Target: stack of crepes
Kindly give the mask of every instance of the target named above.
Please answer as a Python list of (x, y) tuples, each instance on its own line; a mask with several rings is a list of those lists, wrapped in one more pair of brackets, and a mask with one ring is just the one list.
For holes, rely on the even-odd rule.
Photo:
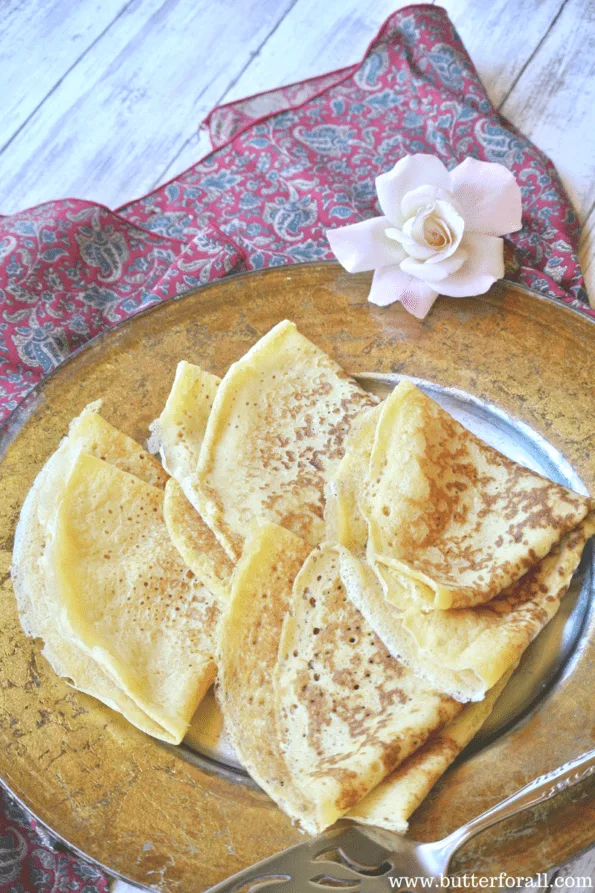
[(271, 330), (221, 378), (181, 361), (165, 408), (152, 427), (149, 450), (160, 453), (163, 465), (100, 417), (97, 404), (86, 408), (38, 477), (23, 508), (15, 546), (14, 584), (25, 631), (44, 639), (44, 653), (55, 670), (153, 736), (180, 742), (204, 693), (217, 675), (217, 696), (228, 734), (244, 767), (281, 808), (311, 834), (319, 832), (341, 816), (399, 831), (428, 791), (482, 725), (527, 646), (557, 611), (595, 522), (590, 501), (511, 462), (468, 432), (412, 384), (404, 381), (381, 403), (287, 321)]

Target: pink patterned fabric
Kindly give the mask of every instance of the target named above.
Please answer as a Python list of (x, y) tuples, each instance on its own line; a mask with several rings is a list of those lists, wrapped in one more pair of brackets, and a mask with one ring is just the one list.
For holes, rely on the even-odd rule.
[[(506, 250), (509, 277), (595, 316), (588, 305), (577, 257), (579, 224), (551, 162), (492, 108), (474, 67), (443, 9), (417, 5), (392, 14), (360, 63), (344, 70), (214, 109), (207, 122), (214, 150), (194, 166), (153, 193), (114, 212), (102, 206), (73, 199), (52, 202), (0, 220), (0, 419), (6, 416), (42, 378), (91, 337), (139, 311), (230, 272), (333, 258), (323, 231), (378, 214), (374, 178), (408, 153), (435, 153), (451, 169), (468, 156), (503, 164), (513, 171), (523, 192), (523, 230), (511, 236)], [(105, 890), (105, 881), (74, 859), (65, 869), (63, 858), (31, 842), (29, 823), (14, 808), (0, 816), (0, 893), (53, 889)]]
[(84, 860), (68, 854), (50, 840), (46, 832), (31, 819), (6, 795), (0, 790), (0, 890), (4, 893), (72, 893), (108, 893), (108, 882), (102, 872)]
[(402, 10), (389, 17), (360, 65), (215, 109), (207, 122), (215, 150), (181, 175), (148, 196), (115, 212), (89, 202), (66, 200), (49, 203), (0, 220), (0, 419), (16, 406), (34, 384), (92, 336), (140, 310), (226, 273), (275, 265), (332, 258), (323, 230), (377, 214), (374, 175), (391, 168), (405, 153), (428, 152), (438, 155), (450, 169), (470, 155), (483, 160), (500, 162), (513, 171), (523, 191), (524, 227), (510, 238), (509, 277), (590, 313), (577, 256), (579, 225), (551, 162), (494, 110), (444, 9), (421, 6)]

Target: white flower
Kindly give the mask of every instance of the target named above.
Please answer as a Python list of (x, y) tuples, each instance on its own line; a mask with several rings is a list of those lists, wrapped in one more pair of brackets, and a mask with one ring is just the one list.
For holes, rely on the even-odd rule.
[(400, 300), (406, 309), (419, 318), (425, 317), (439, 293), (453, 298), (485, 293), (493, 283), (504, 275), (504, 256), (502, 235), (521, 229), (521, 192), (512, 173), (502, 165), (468, 158), (450, 172), (439, 159), (431, 155), (417, 154), (402, 158), (392, 170), (377, 177), (376, 186), (379, 202), (384, 215), (326, 232), (330, 245), (340, 263), (351, 273), (375, 270), (369, 300), (378, 305), (384, 306)]

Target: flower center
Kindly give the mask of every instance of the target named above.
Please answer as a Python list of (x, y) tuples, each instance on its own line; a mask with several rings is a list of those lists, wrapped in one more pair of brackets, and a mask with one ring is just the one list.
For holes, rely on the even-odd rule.
[(423, 231), (425, 243), (429, 246), (437, 250), (441, 250), (449, 244), (452, 238), (451, 234), (446, 226), (443, 222), (432, 215), (426, 218), (424, 222)]
[(401, 229), (395, 226), (387, 227), (385, 233), (388, 238), (398, 242), (407, 255), (416, 261), (433, 264), (438, 263), (454, 254), (459, 247), (464, 231), (464, 220), (452, 202), (441, 199), (420, 202), (416, 208), (411, 202), (408, 210), (410, 214), (403, 223)]

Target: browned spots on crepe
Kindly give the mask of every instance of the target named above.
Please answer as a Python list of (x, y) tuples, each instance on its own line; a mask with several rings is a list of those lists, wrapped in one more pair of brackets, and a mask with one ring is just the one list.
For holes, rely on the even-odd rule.
[(370, 457), (368, 478), (363, 485), (362, 509), (369, 523), (375, 559), (395, 568), (405, 579), (409, 593), (428, 607), (460, 607), (487, 602), (535, 565), (567, 532), (577, 526), (588, 511), (589, 500), (538, 475), (508, 459), (470, 433), (439, 406), (409, 382), (402, 382), (384, 403)]
[(364, 409), (379, 402), (344, 373), (336, 363), (311, 342), (300, 334), (292, 323), (281, 322), (265, 335), (241, 360), (231, 366), (218, 388), (197, 470), (197, 487), (203, 500), (204, 516), (233, 559), (239, 558), (244, 539), (256, 524), (270, 521), (286, 527), (313, 545), (323, 539), (324, 490), (344, 451), (344, 442), (353, 420)]
[(283, 628), (276, 679), (279, 728), (288, 764), (297, 783), (314, 798), (325, 815), (337, 817), (365, 794), (414, 750), (436, 729), (441, 727), (462, 709), (462, 705), (432, 688), (391, 655), (364, 618), (348, 598), (339, 574), (339, 555), (333, 547), (322, 546), (313, 550), (296, 581), (292, 595), (291, 610)]

